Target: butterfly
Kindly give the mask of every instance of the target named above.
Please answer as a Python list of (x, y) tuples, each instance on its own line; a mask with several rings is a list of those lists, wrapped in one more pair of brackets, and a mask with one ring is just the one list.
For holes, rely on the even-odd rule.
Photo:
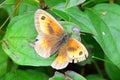
[(86, 48), (85, 48), (83, 44), (74, 38), (71, 37), (72, 33), (65, 33), (64, 29), (63, 28), (53, 16), (52, 16), (47, 12), (41, 9), (39, 9), (35, 12), (34, 21), (36, 30), (38, 33), (34, 46), (34, 48), (37, 54), (44, 58), (48, 58), (55, 53), (58, 52), (58, 54), (54, 61), (53, 61), (51, 65), (53, 68), (59, 70), (57, 69), (62, 69), (66, 67), (67, 67), (68, 64), (73, 62), (75, 63), (80, 62), (84, 60), (88, 57), (88, 52)]

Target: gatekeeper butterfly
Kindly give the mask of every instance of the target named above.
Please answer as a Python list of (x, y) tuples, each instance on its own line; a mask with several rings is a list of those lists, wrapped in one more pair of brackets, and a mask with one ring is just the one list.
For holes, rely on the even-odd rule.
[(46, 11), (39, 9), (35, 12), (34, 23), (35, 21), (35, 27), (38, 33), (38, 37), (37, 35), (35, 43), (34, 46), (35, 51), (39, 54), (37, 55), (39, 55), (44, 58), (48, 58), (56, 52), (58, 52), (58, 54), (55, 60), (52, 62), (51, 66), (56, 69), (61, 69), (65, 68), (68, 64), (70, 61), (70, 63), (72, 62), (76, 63), (82, 61), (86, 59), (87, 56), (88, 58), (88, 52), (87, 50), (82, 43), (75, 39), (71, 37), (72, 33), (67, 33), (69, 34), (65, 33), (65, 32), (63, 28), (57, 21), (57, 20), (48, 13)]

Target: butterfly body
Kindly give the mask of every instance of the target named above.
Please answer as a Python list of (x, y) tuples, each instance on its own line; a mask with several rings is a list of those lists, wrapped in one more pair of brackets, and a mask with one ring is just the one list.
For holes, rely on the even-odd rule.
[(70, 36), (73, 34), (71, 33), (66, 34), (62, 26), (48, 13), (43, 10), (39, 9), (38, 9), (35, 14), (35, 27), (38, 33), (38, 35), (35, 42), (34, 48), (35, 50), (41, 57), (46, 58), (50, 57), (52, 55), (56, 52), (58, 52), (58, 54), (56, 58), (51, 65), (52, 67), (56, 69), (60, 69), (65, 68), (68, 64), (69, 62), (73, 62), (74, 60), (74, 63), (79, 62), (85, 60), (88, 55), (88, 53), (86, 49), (83, 44), (78, 41)]
[(67, 42), (71, 36), (71, 33), (67, 33), (69, 34), (64, 34), (61, 38), (60, 43), (62, 44)]

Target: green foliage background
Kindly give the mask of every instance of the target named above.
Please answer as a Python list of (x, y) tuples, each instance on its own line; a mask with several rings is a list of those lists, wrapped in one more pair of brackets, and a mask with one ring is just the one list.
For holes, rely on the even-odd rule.
[[(119, 14), (120, 9), (119, 0), (113, 1), (115, 0), (87, 0), (83, 3), (81, 3), (85, 0), (7, 0), (5, 0), (0, 1), (0, 38), (1, 42), (0, 47), (0, 80), (55, 80), (62, 80), (66, 79), (81, 80), (119, 80), (120, 70), (120, 42), (119, 44), (120, 38), (120, 12)], [(87, 48), (89, 52), (89, 56), (87, 60), (86, 61), (75, 64), (71, 64), (66, 68), (57, 72), (54, 71), (57, 71), (53, 69), (49, 66), (53, 61), (55, 59), (56, 55), (54, 55), (47, 59), (45, 59), (36, 54), (34, 50), (30, 45), (30, 43), (34, 42), (37, 33), (35, 29), (34, 22), (34, 14), (36, 10), (40, 8), (42, 2), (48, 6), (45, 10), (55, 17), (58, 21), (62, 20), (61, 24), (64, 28), (66, 32), (72, 32), (71, 27), (75, 26), (79, 27), (83, 35), (81, 33), (81, 41)], [(75, 36), (73, 35), (74, 38), (80, 38), (80, 36)], [(41, 1), (40, 3), (38, 2)]]

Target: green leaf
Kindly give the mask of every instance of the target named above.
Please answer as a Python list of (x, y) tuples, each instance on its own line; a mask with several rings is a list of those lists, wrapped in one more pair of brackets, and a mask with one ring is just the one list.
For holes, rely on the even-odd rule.
[(57, 72), (55, 72), (54, 76), (48, 79), (51, 80), (64, 80), (65, 77), (64, 74)]
[[(2, 8), (0, 8), (0, 40), (2, 39), (5, 33), (6, 28), (9, 21), (6, 22), (6, 24), (4, 24), (7, 18), (8, 18), (8, 15), (5, 9)], [(0, 45), (2, 41), (0, 41)], [(4, 24), (4, 25), (3, 25)]]
[(64, 73), (66, 74), (65, 75), (61, 73), (57, 72), (55, 72), (54, 76), (48, 79), (51, 80), (86, 80), (84, 77), (73, 71), (68, 71)]
[(120, 79), (119, 75), (120, 77), (120, 70), (117, 66), (116, 68), (116, 65), (112, 64), (106, 62), (105, 65), (105, 69), (108, 75), (111, 80), (119, 80)]
[(11, 72), (7, 73), (4, 77), (3, 75), (3, 80), (17, 80), (15, 79), (20, 80), (34, 80), (32, 79), (37, 80), (48, 80), (48, 76), (46, 74), (39, 72), (31, 70), (16, 70), (15, 72)]
[(86, 0), (86, 2), (81, 5), (84, 7), (92, 7), (98, 4), (103, 3), (109, 3), (109, 0)]
[(80, 4), (81, 4), (87, 0), (66, 0), (66, 8), (68, 8), (76, 6)]
[(25, 14), (29, 12), (29, 13), (35, 11), (37, 8), (38, 10), (38, 3), (33, 0), (32, 1), (30, 0), (26, 0), (28, 1), (24, 0), (20, 1), (12, 0), (8, 0), (4, 3), (6, 4), (2, 7), (6, 10), (7, 10), (7, 11), (10, 15), (11, 18), (14, 16)]
[(0, 77), (4, 75), (6, 73), (7, 69), (7, 58), (8, 58), (4, 51), (3, 52), (2, 48), (0, 44)]
[[(79, 31), (80, 33), (80, 27), (79, 29), (78, 25), (75, 24), (70, 22), (64, 21), (62, 21), (60, 22), (64, 29), (66, 33), (72, 33), (72, 37), (75, 38), (80, 41), (80, 36)], [(75, 30), (74, 31), (74, 29), (75, 29)]]
[(6, 0), (0, 0), (0, 4), (4, 2)]
[(58, 1), (54, 0), (45, 0), (45, 3), (50, 7), (52, 7), (64, 2), (66, 1), (64, 0), (56, 0)]
[(91, 74), (86, 77), (87, 79), (88, 80), (94, 80), (92, 79), (97, 80), (107, 80), (105, 79), (100, 76), (96, 74)]
[(66, 74), (67, 76), (74, 80), (88, 80), (84, 78), (84, 77), (77, 73), (73, 71), (67, 71)]
[[(100, 22), (100, 26), (101, 26), (100, 28), (97, 24), (96, 26), (100, 29), (97, 29), (100, 31), (97, 31), (101, 34), (97, 36), (97, 40), (101, 46), (109, 60), (112, 61), (113, 65), (114, 63), (120, 70), (120, 47), (119, 43), (120, 39), (119, 34), (120, 36), (120, 13), (118, 11), (120, 10), (120, 6), (115, 4), (100, 4), (94, 7), (94, 12), (96, 12), (96, 13), (99, 17), (102, 22), (104, 22), (104, 24), (103, 26)], [(102, 6), (104, 7), (99, 7)], [(92, 19), (92, 16), (91, 17)]]
[(95, 34), (96, 33), (94, 28), (93, 25), (92, 25), (90, 20), (88, 16), (79, 9), (77, 7), (67, 8), (69, 9), (64, 9), (65, 4), (63, 3), (64, 4), (59, 4), (59, 5), (52, 8), (52, 10), (55, 14), (59, 16), (63, 19), (67, 21), (71, 22), (79, 26), (81, 31)]
[(7, 31), (5, 36), (4, 39), (3, 48), (6, 53), (10, 56), (12, 60), (18, 64), (23, 65), (30, 65), (37, 66), (41, 65), (42, 66), (46, 66), (50, 65), (53, 60), (53, 58), (54, 56), (48, 59), (45, 59), (39, 56), (38, 55), (30, 45), (33, 41), (34, 42), (37, 35), (37, 33), (35, 29), (34, 24), (33, 13), (29, 13), (31, 14), (26, 14), (21, 16), (15, 17), (13, 18), (8, 26), (8, 31)]

